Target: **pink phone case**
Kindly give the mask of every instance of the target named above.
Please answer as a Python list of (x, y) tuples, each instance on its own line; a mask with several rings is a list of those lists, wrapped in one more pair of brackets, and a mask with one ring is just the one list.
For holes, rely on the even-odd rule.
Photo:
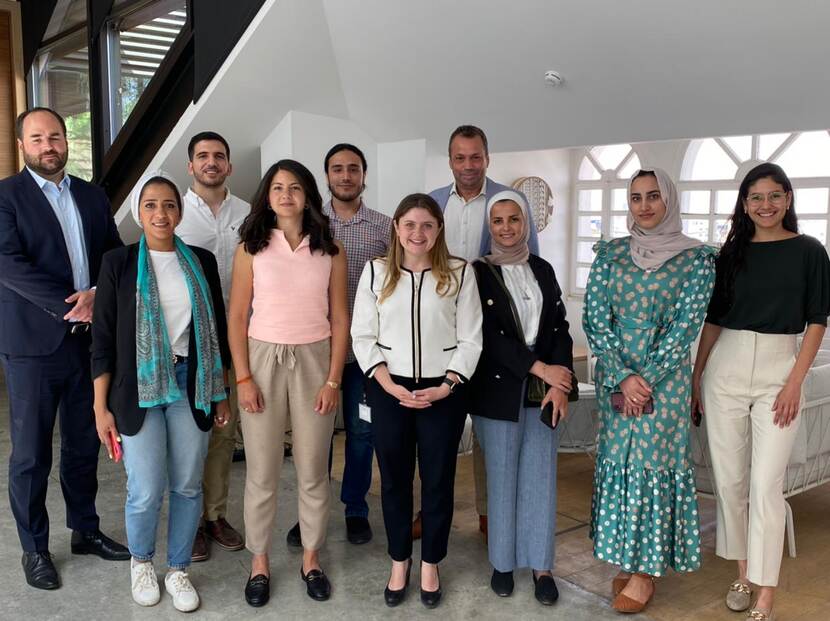
[(113, 452), (113, 458), (114, 462), (118, 463), (121, 459), (123, 454), (121, 443), (117, 440), (118, 436), (114, 431), (110, 431), (110, 438), (112, 446)]

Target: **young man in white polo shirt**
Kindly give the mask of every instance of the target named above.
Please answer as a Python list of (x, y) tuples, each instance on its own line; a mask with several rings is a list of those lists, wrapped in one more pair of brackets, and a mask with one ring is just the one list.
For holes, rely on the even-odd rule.
[[(251, 205), (230, 193), (225, 182), (232, 172), (229, 144), (216, 132), (206, 131), (192, 137), (188, 146), (188, 172), (193, 178), (192, 184), (185, 196), (181, 222), (175, 232), (185, 243), (207, 249), (216, 256), (226, 311), (229, 303), (233, 256), (239, 241), (239, 228), (250, 211)], [(199, 528), (193, 546), (192, 561), (204, 561), (210, 556), (206, 537), (213, 539), (220, 547), (230, 550), (241, 550), (244, 546), (243, 537), (225, 520), (229, 487), (229, 475), (239, 419), (236, 398), (231, 398), (231, 418), (226, 426), (213, 428), (206, 460), (203, 479), (203, 512), (204, 526)]]

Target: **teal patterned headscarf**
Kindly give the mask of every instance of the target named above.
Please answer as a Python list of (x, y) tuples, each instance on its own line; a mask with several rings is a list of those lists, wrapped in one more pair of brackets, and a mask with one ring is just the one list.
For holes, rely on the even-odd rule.
[[(139, 406), (147, 408), (170, 404), (182, 398), (175, 376), (173, 356), (160, 302), (158, 286), (144, 234), (139, 241), (136, 312), (136, 357)], [(195, 407), (210, 416), (212, 403), (226, 399), (215, 318), (209, 289), (199, 260), (188, 246), (178, 237), (174, 237), (175, 251), (186, 282), (192, 309), (192, 318), (195, 336), (196, 365)]]

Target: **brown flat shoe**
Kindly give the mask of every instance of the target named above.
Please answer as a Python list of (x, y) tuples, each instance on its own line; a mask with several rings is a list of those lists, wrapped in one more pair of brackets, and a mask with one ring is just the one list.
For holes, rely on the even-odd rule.
[(244, 548), (244, 539), (222, 516), (215, 521), (205, 521), (204, 530), (205, 534), (215, 541), (221, 547), (230, 551), (236, 551)]
[[(650, 602), (656, 591), (656, 587), (653, 576), (646, 576), (652, 580), (652, 591), (648, 598), (643, 602), (638, 601), (631, 598), (621, 592), (617, 594), (611, 604), (614, 609), (618, 612), (626, 614), (633, 614), (642, 612)], [(637, 574), (638, 576), (646, 577), (645, 575)]]
[(206, 539), (204, 528), (200, 526), (197, 530), (193, 545), (191, 557), (191, 562), (199, 562), (208, 560), (209, 556), (209, 552), (208, 543)]

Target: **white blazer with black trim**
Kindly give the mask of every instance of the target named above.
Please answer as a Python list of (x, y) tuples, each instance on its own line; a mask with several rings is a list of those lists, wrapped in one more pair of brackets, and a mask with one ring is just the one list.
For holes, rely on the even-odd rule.
[(460, 284), (443, 297), (436, 292), (436, 282), (431, 270), (415, 273), (402, 268), (401, 277), (393, 293), (380, 304), (379, 300), (386, 276), (386, 260), (382, 258), (368, 261), (358, 282), (351, 327), (352, 345), (358, 364), (366, 375), (371, 377), (378, 365), (385, 363), (390, 374), (415, 379), (441, 377), (451, 370), (467, 381), (475, 370), (482, 348), (482, 311), (474, 271), (464, 260), (453, 258), (449, 265)]

